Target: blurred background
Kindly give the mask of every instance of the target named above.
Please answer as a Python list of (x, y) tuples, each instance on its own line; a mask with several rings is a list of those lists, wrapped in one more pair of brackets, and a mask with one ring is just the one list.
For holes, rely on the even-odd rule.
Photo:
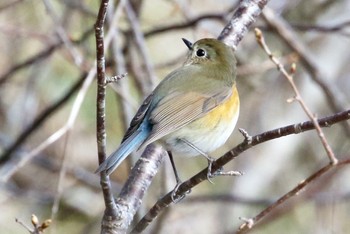
[[(0, 185), (0, 233), (27, 233), (25, 229), (15, 222), (15, 217), (29, 225), (31, 214), (36, 214), (41, 221), (53, 217), (53, 223), (46, 233), (99, 233), (104, 207), (98, 176), (93, 173), (97, 166), (96, 130), (96, 85), (95, 79), (84, 93), (82, 86), (95, 62), (95, 48), (94, 25), (100, 1), (83, 0), (44, 1), (22, 0), (8, 0), (0, 4), (0, 177), (11, 170), (15, 173)], [(238, 88), (241, 100), (241, 113), (237, 126), (252, 135), (283, 126), (308, 120), (299, 104), (286, 102), (294, 95), (290, 85), (268, 58), (256, 42), (253, 28), (258, 27), (263, 31), (267, 44), (288, 70), (292, 61), (297, 64), (295, 82), (309, 108), (321, 118), (338, 112), (326, 94), (331, 89), (342, 109), (349, 109), (350, 91), (350, 1), (313, 0), (305, 1), (270, 0), (268, 6), (277, 19), (261, 16), (240, 43), (236, 52), (238, 63)], [(107, 124), (107, 152), (111, 153), (119, 144), (127, 126), (143, 99), (165, 75), (183, 64), (187, 50), (181, 38), (193, 41), (205, 37), (217, 37), (232, 14), (239, 1), (191, 0), (155, 0), (129, 1), (126, 7), (116, 11), (116, 2), (110, 2), (105, 31), (111, 34), (111, 41), (106, 51), (107, 76), (128, 73), (125, 78), (107, 88), (106, 118)], [(277, 139), (251, 148), (226, 166), (224, 170), (241, 170), (245, 175), (238, 177), (218, 177), (213, 179), (214, 183), (205, 182), (194, 188), (191, 194), (178, 204), (171, 206), (147, 229), (146, 233), (233, 233), (242, 222), (239, 217), (251, 218), (326, 164), (328, 159), (315, 130)], [(348, 165), (331, 171), (284, 204), (263, 220), (252, 233), (350, 233), (350, 171)], [(157, 200), (172, 189), (175, 183), (169, 160), (165, 158), (162, 166), (145, 197), (136, 219), (141, 218)], [(350, 136), (348, 121), (323, 130), (338, 159), (349, 158)], [(175, 157), (181, 179), (186, 180), (208, 165), (202, 157), (190, 158)], [(139, 153), (133, 159), (123, 163), (112, 176), (114, 193), (117, 195)], [(47, 145), (29, 161), (14, 171), (15, 166), (58, 130), (68, 126), (72, 126), (60, 139)], [(212, 155), (218, 157), (244, 140), (236, 129), (227, 144)], [(82, 105), (75, 105), (78, 91), (83, 95)], [(276, 23), (282, 23), (283, 32), (276, 30)], [(315, 78), (323, 79), (325, 87), (315, 82)], [(286, 40), (286, 33), (294, 34), (292, 41)], [(298, 55), (292, 45), (302, 45)], [(78, 112), (75, 119), (71, 112)]]

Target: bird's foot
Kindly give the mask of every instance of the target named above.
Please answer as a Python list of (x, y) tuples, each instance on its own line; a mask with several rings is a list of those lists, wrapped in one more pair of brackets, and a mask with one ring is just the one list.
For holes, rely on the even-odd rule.
[(191, 191), (191, 189), (187, 190), (184, 194), (179, 195), (178, 199), (177, 196), (176, 198), (179, 187), (182, 185), (182, 182), (180, 181), (178, 181), (171, 194), (171, 198), (174, 204), (178, 203), (186, 197), (186, 195), (190, 193)]

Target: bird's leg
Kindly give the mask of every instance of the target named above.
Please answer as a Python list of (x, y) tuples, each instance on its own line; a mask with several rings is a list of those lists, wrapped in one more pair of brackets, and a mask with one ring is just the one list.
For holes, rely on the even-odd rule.
[(172, 201), (175, 203), (177, 203), (181, 201), (186, 195), (187, 194), (191, 192), (191, 190), (189, 190), (184, 194), (179, 197), (180, 198), (175, 199), (176, 194), (178, 189), (182, 183), (182, 182), (178, 174), (173, 157), (172, 153), (171, 151), (167, 151), (169, 157), (174, 173), (176, 180), (176, 185), (171, 194)]
[(196, 151), (201, 155), (205, 157), (208, 161), (208, 165), (207, 178), (209, 182), (213, 184), (213, 181), (212, 183), (211, 178), (215, 176), (215, 172), (213, 175), (212, 170), (212, 165), (215, 160), (215, 159), (210, 156), (201, 150), (193, 144), (185, 139), (179, 139), (183, 142)]
[(215, 159), (211, 157), (207, 154), (194, 145), (190, 142), (184, 139), (179, 139), (195, 150), (200, 154), (207, 158), (208, 162), (208, 167), (207, 178), (209, 182), (214, 183), (209, 179), (217, 176), (238, 176), (243, 175), (243, 173), (239, 171), (232, 171), (224, 172), (222, 167), (216, 171), (217, 172), (212, 173), (212, 165), (215, 160)]

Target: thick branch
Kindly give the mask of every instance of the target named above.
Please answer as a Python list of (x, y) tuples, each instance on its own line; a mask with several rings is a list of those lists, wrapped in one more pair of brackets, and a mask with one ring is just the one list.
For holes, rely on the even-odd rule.
[(269, 0), (244, 0), (241, 1), (232, 18), (229, 23), (228, 23), (220, 34), (218, 39), (230, 46), (235, 50), (242, 39), (247, 32), (251, 24), (254, 23), (257, 18), (261, 13), (263, 8), (265, 7)]
[(153, 144), (149, 144), (146, 148), (141, 157), (133, 168), (127, 181), (116, 201), (117, 204), (118, 214), (117, 220), (113, 223), (114, 229), (117, 233), (126, 233), (127, 230), (133, 218), (140, 206), (140, 202), (145, 194), (153, 178), (156, 174), (161, 164), (163, 158), (166, 153), (161, 146), (157, 146)]

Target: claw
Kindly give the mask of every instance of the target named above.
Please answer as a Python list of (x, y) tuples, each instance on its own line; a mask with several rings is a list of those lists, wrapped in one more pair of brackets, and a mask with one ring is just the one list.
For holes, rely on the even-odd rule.
[(174, 188), (171, 194), (171, 198), (174, 204), (175, 202), (175, 204), (178, 203), (186, 197), (186, 195), (190, 193), (191, 191), (191, 189), (187, 191), (178, 198), (176, 198), (178, 188), (181, 186), (182, 182), (178, 182)]
[(207, 175), (207, 179), (211, 184), (215, 184), (214, 183), (211, 179), (212, 178), (216, 175), (212, 173), (212, 165), (215, 160), (213, 158), (209, 157), (207, 158), (208, 160), (208, 168)]

